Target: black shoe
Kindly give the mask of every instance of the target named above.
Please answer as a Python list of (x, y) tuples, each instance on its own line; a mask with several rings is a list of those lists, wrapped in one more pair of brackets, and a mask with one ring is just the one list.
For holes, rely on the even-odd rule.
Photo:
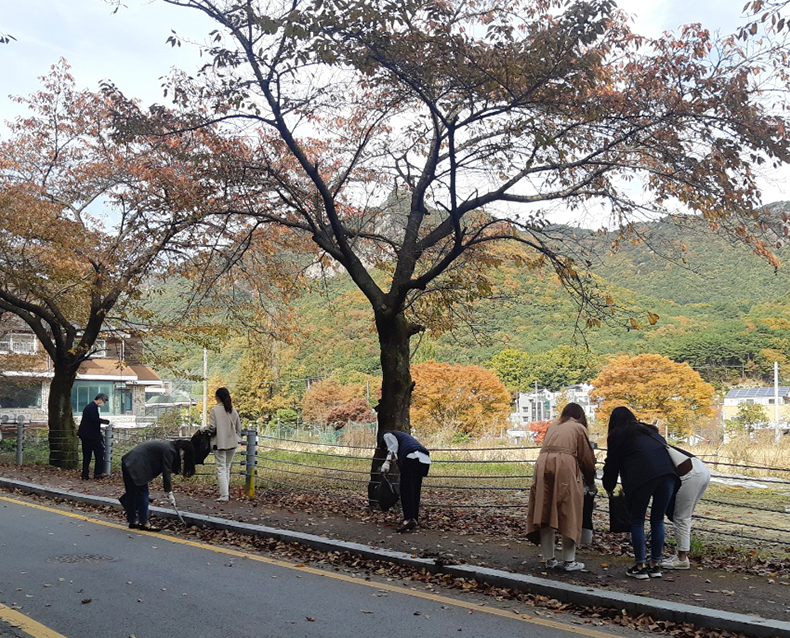
[(400, 527), (396, 529), (396, 533), (404, 533), (412, 531), (417, 528), (417, 521), (414, 519), (410, 519), (407, 523)]
[(650, 578), (647, 567), (645, 566), (640, 567), (638, 564), (636, 564), (626, 570), (626, 576), (635, 578), (641, 580), (645, 580)]
[(146, 524), (147, 525), (141, 525), (137, 524), (137, 529), (148, 532), (157, 532), (161, 531), (161, 529), (157, 527)]
[(81, 480), (85, 481), (90, 480), (89, 476), (81, 476)]
[(140, 529), (140, 525), (137, 523), (129, 523), (128, 527), (130, 528), (128, 529)]
[(100, 480), (102, 479), (109, 478), (110, 476), (110, 474), (109, 474), (106, 473), (95, 476), (94, 475), (94, 479)]
[(662, 578), (662, 573), (660, 565), (651, 565), (647, 567), (647, 571), (649, 578)]

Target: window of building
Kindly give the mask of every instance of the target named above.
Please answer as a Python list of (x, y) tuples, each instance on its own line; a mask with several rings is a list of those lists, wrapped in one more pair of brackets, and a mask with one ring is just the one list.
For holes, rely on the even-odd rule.
[(92, 401), (99, 393), (103, 393), (107, 394), (110, 400), (100, 407), (100, 413), (113, 414), (112, 408), (114, 404), (113, 383), (108, 382), (83, 381), (79, 380), (74, 383), (72, 390), (72, 408), (74, 413), (81, 413), (87, 404)]
[(93, 350), (93, 356), (99, 358), (107, 357), (107, 345), (105, 339), (97, 339), (94, 345)]
[(42, 389), (41, 382), (26, 380), (14, 380), (6, 378), (0, 380), (0, 408), (16, 409), (25, 408), (41, 408), (41, 403)]
[(35, 336), (30, 334), (12, 334), (4, 335), (0, 337), (0, 354), (18, 354), (29, 355), (36, 354), (37, 350), (37, 341)]

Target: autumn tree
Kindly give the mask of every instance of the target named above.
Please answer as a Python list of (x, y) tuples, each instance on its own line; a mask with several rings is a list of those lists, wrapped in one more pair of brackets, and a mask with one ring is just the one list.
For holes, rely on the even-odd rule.
[[(714, 228), (749, 240), (754, 250), (772, 260), (769, 248), (742, 221), (761, 215), (756, 168), (766, 159), (777, 162), (788, 160), (787, 126), (761, 92), (767, 75), (780, 82), (781, 63), (734, 38), (716, 41), (698, 24), (653, 41), (630, 32), (626, 17), (611, 0), (559, 2), (554, 0), (421, 2), (296, 0), (287, 3), (192, 0), (163, 0), (172, 5), (200, 10), (218, 25), (204, 53), (209, 61), (197, 79), (178, 75), (167, 90), (197, 119), (239, 127), (238, 144), (250, 149), (243, 163), (246, 186), (235, 191), (226, 211), (277, 224), (310, 237), (323, 259), (344, 268), (369, 301), (379, 340), (383, 381), (378, 421), (382, 429), (408, 430), (411, 398), (410, 339), (424, 328), (411, 312), (425, 294), (438, 292), (444, 307), (473, 293), (477, 279), (463, 276), (464, 263), (495, 264), (485, 256), (488, 241), (525, 242), (535, 254), (534, 267), (550, 266), (579, 300), (583, 322), (601, 322), (600, 315), (582, 313), (597, 301), (599, 311), (616, 305), (614, 300), (589, 296), (586, 259), (573, 250), (581, 245), (565, 229), (546, 225), (547, 206), (560, 201), (570, 210), (602, 205), (624, 237), (636, 237), (636, 221), (681, 210), (699, 215)], [(405, 210), (381, 205), (394, 190)]]
[(370, 407), (365, 399), (361, 398), (355, 398), (343, 404), (331, 409), (326, 416), (327, 423), (334, 426), (336, 430), (341, 428), (350, 422), (356, 423), (367, 424), (375, 423), (377, 419), (375, 411)]
[(506, 421), (511, 412), (511, 395), (494, 373), (477, 365), (456, 365), (432, 360), (412, 365), (412, 371), (415, 381), (415, 389), (412, 401), (412, 417), (414, 425), (423, 434), (432, 435), (449, 431), (456, 435), (479, 436), (485, 432), (501, 433), (506, 427)]
[(342, 384), (332, 377), (311, 383), (302, 400), (302, 416), (304, 421), (309, 423), (324, 424), (329, 423), (330, 414), (335, 410), (354, 402), (365, 401), (365, 386), (358, 384)]
[(31, 112), (9, 124), (9, 137), (0, 140), (0, 311), (14, 314), (31, 328), (51, 360), (53, 373), (47, 406), (50, 437), (50, 464), (73, 468), (77, 459), (76, 435), (72, 413), (71, 390), (80, 365), (91, 356), (99, 333), (120, 326), (125, 309), (145, 277), (160, 273), (180, 260), (179, 251), (198, 244), (188, 232), (207, 198), (205, 186), (192, 167), (177, 162), (178, 149), (194, 157), (209, 129), (191, 135), (165, 138), (138, 138), (132, 143), (118, 143), (111, 137), (114, 105), (103, 94), (77, 90), (66, 61), (60, 61), (42, 81), (43, 89), (26, 98), (14, 98)]
[(593, 389), (590, 396), (602, 403), (596, 413), (598, 419), (606, 422), (614, 407), (625, 406), (632, 410), (641, 421), (651, 422), (657, 420), (668, 427), (671, 436), (680, 437), (690, 433), (695, 424), (712, 415), (713, 386), (704, 382), (698, 373), (685, 363), (678, 363), (658, 354), (644, 354), (633, 357), (626, 355), (613, 358), (592, 382)]

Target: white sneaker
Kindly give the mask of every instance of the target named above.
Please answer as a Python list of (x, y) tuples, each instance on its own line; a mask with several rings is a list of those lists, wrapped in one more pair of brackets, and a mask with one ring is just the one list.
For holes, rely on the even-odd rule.
[(662, 561), (660, 565), (662, 569), (677, 570), (690, 570), (690, 562), (688, 558), (681, 560), (676, 555)]
[(582, 562), (572, 561), (566, 561), (563, 566), (564, 571), (569, 572), (580, 571), (584, 569), (586, 565)]
[(215, 502), (227, 502), (229, 501), (229, 497), (219, 497), (215, 499)]
[(545, 561), (545, 568), (548, 569), (554, 569), (558, 567), (559, 565), (559, 561), (555, 558), (550, 558)]

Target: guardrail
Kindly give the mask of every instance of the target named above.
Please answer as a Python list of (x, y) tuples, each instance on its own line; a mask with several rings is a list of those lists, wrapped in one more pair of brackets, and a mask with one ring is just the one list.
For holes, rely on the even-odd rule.
[[(232, 475), (243, 482), (246, 493), (252, 497), (256, 489), (290, 490), (325, 494), (330, 492), (346, 499), (350, 493), (363, 494), (370, 480), (374, 448), (366, 445), (345, 445), (335, 442), (309, 441), (262, 435), (254, 430), (247, 430), (242, 448), (235, 457)], [(525, 517), (533, 468), (540, 446), (472, 447), (435, 448), (431, 450), (432, 472), (424, 481), (423, 508), (441, 513), (457, 510), (501, 511)], [(790, 506), (764, 506), (729, 492), (723, 496), (703, 498), (695, 516), (702, 525), (694, 525), (695, 533), (704, 533), (722, 539), (737, 539), (790, 547)], [(734, 487), (749, 481), (781, 489), (790, 486), (790, 468), (717, 460), (708, 462), (716, 481)], [(18, 423), (14, 439), (4, 441), (0, 450), (0, 462), (11, 462), (12, 451), (17, 464), (50, 462), (53, 454), (49, 448), (54, 434), (42, 428), (28, 428)], [(106, 427), (105, 432), (105, 472), (119, 469), (121, 455), (150, 436), (145, 430)], [(213, 456), (209, 455), (198, 476), (213, 476)], [(597, 502), (603, 512), (607, 512), (608, 501), (598, 497)], [(769, 523), (759, 524), (756, 513), (764, 513)], [(599, 465), (606, 451), (600, 448), (597, 452)]]

